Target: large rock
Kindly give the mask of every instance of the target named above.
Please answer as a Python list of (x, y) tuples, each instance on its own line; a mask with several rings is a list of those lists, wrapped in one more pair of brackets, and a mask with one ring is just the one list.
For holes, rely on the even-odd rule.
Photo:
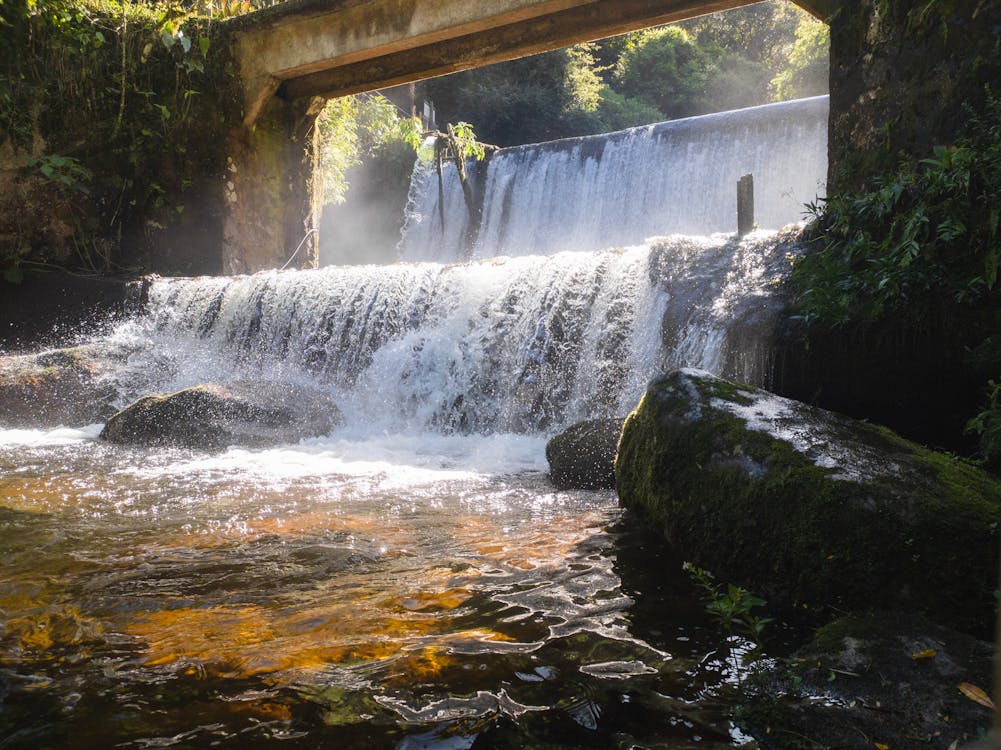
[(7, 427), (29, 427), (80, 426), (103, 421), (115, 411), (112, 405), (116, 393), (112, 385), (103, 378), (104, 362), (100, 352), (93, 347), (82, 346), (43, 352), (38, 354), (0, 357), (0, 425)]
[(623, 424), (624, 418), (609, 418), (586, 421), (575, 424), (553, 438), (547, 443), (546, 454), (552, 480), (560, 489), (610, 489), (615, 487), (614, 464), (616, 449)]
[(787, 659), (768, 660), (749, 682), (750, 690), (742, 705), (741, 719), (745, 729), (758, 740), (763, 750), (791, 750), (804, 747), (836, 747), (848, 750), (869, 750), (880, 745), (892, 748), (921, 747), (937, 748), (966, 747), (989, 728), (993, 712), (977, 699), (976, 689), (990, 691), (993, 645), (915, 617), (887, 615), (865, 618), (850, 617), (837, 620), (820, 629), (812, 641)]
[(894, 607), (923, 611), (944, 623), (985, 632), (993, 619), (1001, 518), (1001, 485), (979, 469), (900, 438), (885, 428), (863, 423), (694, 370), (679, 370), (652, 382), (637, 409), (626, 419), (616, 461), (617, 489), (623, 504), (651, 517), (682, 556), (728, 580), (762, 593), (775, 603), (836, 607), (852, 611)]
[(114, 443), (140, 445), (173, 445), (201, 448), (217, 448), (233, 445), (257, 446), (283, 443), (326, 434), (343, 421), (335, 403), (324, 395), (288, 384), (240, 383), (228, 386), (209, 384), (194, 386), (174, 393), (146, 396), (111, 417), (101, 434), (101, 438)]

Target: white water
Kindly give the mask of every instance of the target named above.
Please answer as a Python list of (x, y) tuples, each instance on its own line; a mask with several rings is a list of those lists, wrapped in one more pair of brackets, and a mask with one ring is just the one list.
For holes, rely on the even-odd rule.
[(611, 134), (505, 149), (470, 169), (481, 198), (482, 217), (478, 227), (471, 227), (456, 170), (449, 164), (443, 171), (444, 228), (441, 224), (438, 179), (434, 169), (416, 169), (400, 256), (405, 260), (455, 261), (460, 259), (590, 250), (642, 243), (646, 237), (675, 233), (705, 235), (736, 230), (736, 182), (743, 174), (754, 174), (756, 224), (772, 230), (802, 220), (805, 204), (824, 194), (827, 164), (828, 97), (816, 97), (644, 126)]
[(344, 412), (348, 427), (369, 435), (400, 432), (519, 433), (548, 432), (581, 419), (625, 414), (634, 407), (648, 379), (669, 366), (697, 366), (757, 384), (766, 379), (773, 310), (772, 291), (784, 272), (785, 254), (775, 235), (761, 234), (739, 243), (731, 238), (667, 238), (621, 250), (496, 259), (464, 264), (419, 263), (263, 273), (247, 277), (156, 280), (151, 288), (148, 313), (117, 330), (112, 347), (129, 353), (126, 362), (115, 370), (124, 403), (144, 393), (177, 389), (200, 383), (247, 379), (294, 383), (330, 393)]

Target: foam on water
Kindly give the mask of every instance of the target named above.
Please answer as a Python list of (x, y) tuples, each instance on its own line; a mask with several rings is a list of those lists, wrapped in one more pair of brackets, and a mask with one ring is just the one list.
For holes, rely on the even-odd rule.
[(15, 446), (31, 446), (35, 447), (69, 445), (85, 442), (97, 438), (103, 428), (103, 424), (98, 423), (79, 428), (59, 427), (52, 429), (0, 429), (0, 445)]
[(549, 433), (578, 420), (625, 414), (636, 404), (649, 378), (668, 367), (695, 366), (759, 385), (766, 379), (778, 288), (788, 266), (780, 236), (760, 233), (739, 242), (731, 236), (658, 238), (637, 246), (596, 252), (498, 258), (462, 264), (418, 263), (262, 273), (246, 277), (156, 280), (151, 287), (147, 316), (121, 326), (110, 342), (126, 356), (114, 369), (123, 405), (145, 393), (170, 391), (205, 382), (257, 381), (292, 383), (328, 393), (337, 402), (350, 428), (366, 436), (429, 432), (446, 434)]
[(366, 435), (356, 429), (337, 432), (329, 436), (264, 450), (252, 450), (234, 447), (220, 453), (180, 456), (167, 466), (126, 466), (120, 472), (141, 475), (229, 475), (261, 482), (324, 478), (348, 479), (353, 477), (375, 479), (380, 490), (414, 488), (439, 482), (482, 480), (491, 476), (547, 471), (544, 437), (506, 434), (461, 436), (432, 433), (402, 433), (378, 435)]

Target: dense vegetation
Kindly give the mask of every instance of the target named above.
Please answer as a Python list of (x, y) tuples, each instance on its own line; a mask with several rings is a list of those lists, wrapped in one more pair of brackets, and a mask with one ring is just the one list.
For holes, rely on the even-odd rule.
[[(817, 331), (894, 329), (947, 337), (960, 350), (967, 369), (976, 373), (1001, 373), (1001, 340), (998, 336), (1001, 308), (1001, 101), (988, 93), (985, 112), (968, 112), (965, 131), (952, 146), (936, 146), (926, 158), (902, 157), (896, 170), (875, 178), (871, 190), (832, 196), (820, 206), (813, 206), (816, 251), (802, 258), (795, 266), (794, 282), (799, 292), (799, 310)], [(988, 401), (983, 411), (971, 420), (968, 428), (981, 436), (981, 452), (992, 464), (1001, 459), (1001, 388), (993, 381), (987, 384)]]
[[(102, 0), (6, 0), (0, 3), (0, 29), (5, 43), (0, 48), (0, 220), (0, 269), (9, 281), (18, 279), (22, 266), (54, 265), (104, 273), (143, 261), (139, 258), (122, 256), (120, 248), (186, 210), (196, 174), (210, 156), (210, 130), (222, 117), (212, 108), (226, 98), (219, 95), (224, 57), (211, 20), (178, 3), (137, 3)], [(201, 139), (185, 137), (195, 123), (206, 130)], [(203, 95), (211, 84), (213, 97)]]

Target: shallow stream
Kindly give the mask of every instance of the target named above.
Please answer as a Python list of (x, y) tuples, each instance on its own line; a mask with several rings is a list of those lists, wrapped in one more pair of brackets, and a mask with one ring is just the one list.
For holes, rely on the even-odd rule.
[(235, 747), (281, 746), (310, 748), (645, 747), (730, 746), (742, 737), (726, 717), (727, 671), (719, 635), (707, 621), (679, 567), (639, 533), (626, 530), (611, 492), (557, 492), (545, 474), (543, 438), (529, 436), (357, 435), (348, 430), (299, 445), (260, 451), (233, 449), (216, 454), (166, 449), (125, 449), (96, 442), (94, 429), (0, 432), (0, 608), (4, 622), (0, 644), (0, 748)]

